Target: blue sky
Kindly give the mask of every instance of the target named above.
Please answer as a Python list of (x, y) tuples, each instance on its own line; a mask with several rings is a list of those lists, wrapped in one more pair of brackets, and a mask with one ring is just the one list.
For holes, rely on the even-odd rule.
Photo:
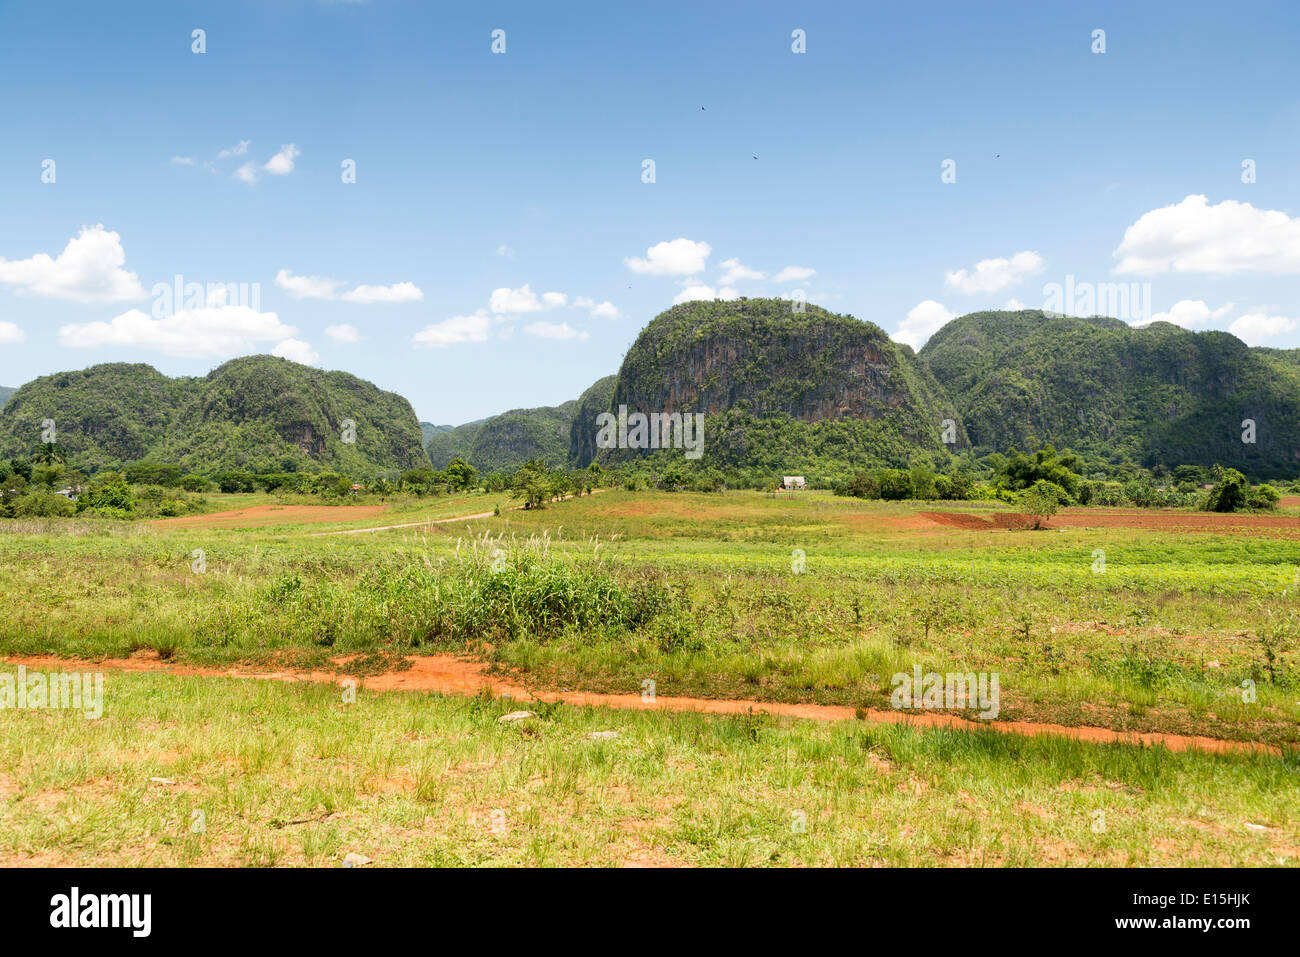
[[(431, 4), (408, 2), (41, 3), (0, 0), (0, 79), (6, 92), (0, 164), (0, 385), (108, 361), (147, 362), (172, 375), (201, 375), (232, 356), (266, 351), (356, 374), (409, 397), (421, 419), (453, 424), (516, 407), (561, 403), (615, 370), (643, 324), (681, 298), (805, 294), (811, 302), (870, 321), (916, 346), (949, 316), (1014, 304), (1044, 307), (1050, 285), (1150, 284), (1121, 319), (1169, 318), (1193, 329), (1232, 329), (1252, 344), (1300, 347), (1300, 13), (1292, 3), (945, 4), (607, 3)], [(256, 304), (230, 296), (167, 304), (153, 290), (177, 276), (202, 284), (258, 284)], [(342, 183), (342, 162), (356, 161), (356, 182)], [(805, 31), (806, 53), (793, 53), (792, 31)], [(193, 53), (193, 30), (203, 29), (206, 53)], [(496, 30), (505, 30), (505, 53), (491, 51)], [(654, 160), (654, 183), (643, 182), (643, 160)], [(943, 182), (944, 160), (955, 161), (955, 182)]]

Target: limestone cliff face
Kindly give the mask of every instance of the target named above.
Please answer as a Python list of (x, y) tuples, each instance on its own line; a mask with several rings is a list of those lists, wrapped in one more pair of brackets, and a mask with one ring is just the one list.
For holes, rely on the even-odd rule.
[(625, 357), (610, 403), (597, 410), (582, 403), (570, 445), (580, 465), (594, 456), (595, 413), (627, 405), (629, 412), (704, 412), (706, 416), (739, 415), (760, 419), (776, 416), (807, 423), (847, 419), (885, 423), (900, 436), (922, 448), (939, 448), (943, 420), (951, 417), (961, 439), (960, 421), (943, 402), (937, 384), (908, 348), (894, 344), (878, 326), (808, 305), (796, 313), (790, 300), (744, 299), (735, 301), (693, 302), (673, 307), (649, 322)]

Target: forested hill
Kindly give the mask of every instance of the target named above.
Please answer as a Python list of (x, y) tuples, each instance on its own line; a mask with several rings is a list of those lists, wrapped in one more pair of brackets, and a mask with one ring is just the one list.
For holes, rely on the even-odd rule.
[(45, 376), (20, 387), (0, 409), (0, 459), (33, 453), (48, 418), (70, 465), (94, 471), (144, 459), (175, 464), (194, 472), (328, 470), (360, 475), (432, 464), (440, 469), (458, 455), (483, 472), (511, 470), (532, 459), (577, 468), (664, 453), (638, 449), (596, 449), (599, 415), (625, 405), (630, 411), (700, 413), (706, 418), (703, 455), (693, 466), (755, 475), (806, 474), (825, 480), (873, 467), (948, 463), (948, 453), (1034, 450), (1047, 443), (1081, 453), (1090, 460), (1143, 465), (1225, 465), (1265, 478), (1300, 474), (1300, 350), (1250, 348), (1227, 332), (1191, 332), (1163, 322), (1137, 329), (1115, 319), (1062, 317), (1037, 311), (975, 313), (952, 320), (918, 353), (894, 342), (875, 324), (784, 300), (742, 299), (679, 304), (659, 315), (642, 330), (619, 369), (562, 406), (514, 410), (457, 428), (418, 422), (407, 400), (344, 372), (327, 372), (266, 355), (235, 359), (198, 378), (169, 378), (148, 365), (119, 363)]
[[(629, 410), (704, 413), (706, 426), (705, 460), (719, 468), (834, 472), (868, 465), (904, 464), (917, 453), (942, 453), (942, 422), (953, 418), (958, 442), (963, 440), (959, 418), (926, 367), (907, 346), (896, 344), (876, 325), (811, 305), (776, 299), (741, 299), (732, 301), (688, 302), (664, 311), (645, 327), (626, 355), (605, 411), (626, 405)], [(575, 464), (618, 460), (645, 454), (637, 450), (595, 450), (595, 421), (576, 422)]]
[(27, 454), (42, 441), (43, 421), (53, 420), (55, 442), (64, 449), (69, 465), (98, 470), (142, 459), (179, 464), (187, 471), (210, 472), (233, 468), (254, 471), (328, 470), (364, 474), (387, 468), (403, 469), (427, 464), (420, 427), (408, 400), (344, 372), (323, 371), (271, 356), (250, 356), (229, 361), (203, 377), (171, 379), (147, 365), (115, 363), (41, 377), (20, 387), (0, 411), (0, 458)]
[[(1222, 464), (1260, 475), (1295, 475), (1300, 469), (1300, 351), (1250, 348), (1226, 331), (1191, 332), (1163, 321), (1138, 329), (1116, 319), (1063, 317), (1036, 311), (974, 313), (951, 321), (932, 337), (919, 353), (956, 407), (976, 450), (1035, 449), (1048, 442), (1092, 457), (1141, 464)], [(1254, 442), (1243, 442), (1245, 420), (1254, 422)]]

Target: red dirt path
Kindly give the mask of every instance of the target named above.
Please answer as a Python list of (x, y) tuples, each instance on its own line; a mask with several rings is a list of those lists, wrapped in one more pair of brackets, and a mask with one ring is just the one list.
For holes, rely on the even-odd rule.
[[(634, 710), (729, 714), (766, 713), (796, 718), (829, 721), (855, 720), (858, 710), (844, 706), (668, 696), (645, 702), (639, 694), (533, 691), (509, 680), (486, 675), (483, 664), (446, 655), (409, 657), (410, 669), (361, 678), (359, 686), (372, 691), (416, 691), (471, 696), (484, 690), (525, 703), (530, 700)], [(1105, 728), (1027, 722), (979, 721), (946, 714), (912, 714), (863, 708), (866, 721), (1003, 732), (1028, 736), (1051, 734), (1094, 743), (1114, 742), (1138, 745), (1162, 745), (1172, 751), (1197, 750), (1216, 753), (1245, 752), (1280, 753), (1277, 748), (1261, 743), (1230, 741), (1201, 736), (1157, 733), (1127, 733)], [(43, 671), (92, 670), (156, 672), (185, 675), (341, 684), (348, 676), (329, 672), (288, 669), (265, 672), (185, 666), (145, 657), (96, 662), (45, 656), (0, 658), (8, 665)], [(342, 657), (334, 660), (342, 666), (350, 659)]]

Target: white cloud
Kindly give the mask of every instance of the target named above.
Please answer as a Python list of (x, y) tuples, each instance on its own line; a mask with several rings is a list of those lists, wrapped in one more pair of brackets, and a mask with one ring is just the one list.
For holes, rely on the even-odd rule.
[(84, 302), (111, 302), (146, 298), (136, 274), (124, 269), (125, 255), (118, 233), (106, 230), (102, 225), (83, 226), (77, 237), (71, 239), (58, 257), (52, 258), (46, 254), (37, 254), (26, 260), (0, 260), (0, 282), (18, 286), (20, 291), (40, 296)]
[(497, 247), (497, 255), (507, 258), (513, 259), (516, 254), (515, 250), (507, 244), (502, 244)]
[(480, 310), (471, 315), (455, 316), (441, 322), (428, 325), (413, 336), (413, 341), (416, 345), (432, 347), (445, 347), (452, 344), (467, 342), (486, 342), (493, 319), (485, 310)]
[(1292, 219), (1282, 211), (1257, 209), (1250, 204), (1229, 200), (1212, 206), (1205, 195), (1189, 195), (1180, 203), (1147, 212), (1126, 229), (1121, 245), (1112, 254), (1121, 259), (1114, 272), (1148, 275), (1169, 271), (1224, 275), (1250, 272), (1276, 274), (1300, 273), (1300, 219)]
[(251, 142), (250, 140), (240, 140), (236, 146), (219, 151), (218, 158), (228, 158), (232, 156), (236, 156), (245, 155)]
[(1013, 297), (1013, 298), (1008, 301), (1003, 308), (1007, 311), (1022, 311), (1029, 308), (1026, 304)]
[(315, 365), (319, 360), (319, 354), (313, 350), (309, 344), (296, 338), (291, 338), (283, 341), (272, 349), (271, 355), (287, 359), (305, 365)]
[(1029, 276), (1041, 271), (1045, 265), (1045, 261), (1036, 251), (1020, 251), (1009, 258), (994, 258), (977, 262), (973, 272), (963, 269), (946, 272), (946, 284), (964, 294), (994, 293), (1022, 282)]
[(724, 287), (719, 289), (706, 285), (698, 284), (685, 287), (673, 300), (674, 305), (691, 301), (711, 301), (716, 299), (727, 300), (733, 300), (739, 297), (738, 291), (730, 287)]
[(356, 343), (360, 341), (361, 337), (359, 331), (353, 326), (349, 324), (330, 325), (324, 330), (327, 337), (335, 341), (343, 343)]
[(14, 323), (6, 321), (0, 321), (0, 344), (8, 344), (24, 341), (25, 335), (23, 331)]
[(192, 157), (174, 156), (170, 159), (172, 164), (180, 165), (193, 166), (195, 161)]
[(133, 309), (107, 322), (100, 321), (65, 325), (59, 329), (60, 345), (72, 348), (92, 348), (107, 345), (147, 349), (178, 357), (215, 357), (226, 358), (256, 350), (260, 343), (286, 340), (298, 331), (280, 322), (274, 312), (259, 312), (245, 306), (226, 306), (222, 305), (181, 311), (157, 320), (139, 310)]
[(248, 184), (253, 184), (257, 182), (256, 164), (250, 160), (235, 170), (233, 177), (242, 181)]
[(423, 292), (411, 282), (401, 282), (386, 286), (367, 285), (363, 284), (340, 294), (339, 289), (344, 285), (343, 281), (325, 277), (296, 275), (283, 268), (276, 275), (275, 283), (295, 299), (339, 300), (356, 304), (399, 303), (423, 300)]
[(623, 318), (620, 310), (616, 307), (609, 300), (593, 305), (590, 315), (595, 318), (616, 319)]
[(388, 286), (360, 285), (342, 294), (339, 299), (347, 302), (359, 304), (388, 303), (400, 303), (424, 300), (423, 292), (411, 282), (400, 282)]
[(527, 334), (539, 337), (557, 340), (587, 340), (588, 332), (575, 330), (566, 323), (551, 323), (538, 321), (525, 326), (524, 330)]
[(780, 283), (785, 282), (806, 280), (816, 274), (816, 270), (810, 267), (788, 266), (779, 271), (771, 281)]
[(954, 314), (940, 303), (933, 300), (926, 300), (911, 309), (904, 320), (891, 337), (894, 341), (907, 344), (917, 350), (937, 331), (954, 318)]
[(1262, 345), (1267, 340), (1300, 329), (1300, 319), (1272, 316), (1262, 313), (1249, 313), (1238, 318), (1229, 325), (1228, 331), (1250, 346)]
[(292, 299), (334, 299), (343, 281), (315, 276), (297, 276), (284, 269), (277, 271), (275, 279), (276, 285), (287, 291)]
[(725, 260), (721, 265), (724, 271), (720, 281), (723, 285), (730, 285), (740, 281), (749, 280), (762, 280), (765, 274), (744, 265), (736, 258)]
[(628, 268), (637, 273), (659, 276), (683, 276), (696, 274), (704, 270), (712, 249), (708, 243), (693, 241), (683, 238), (662, 242), (648, 248), (646, 258), (625, 257), (624, 261)]
[(294, 168), (294, 161), (301, 153), (294, 143), (282, 145), (280, 152), (275, 155), (261, 167), (272, 175), (286, 175), (292, 172)]
[(536, 295), (530, 290), (530, 285), (526, 284), (518, 289), (513, 289), (502, 287), (493, 290), (489, 298), (489, 308), (496, 313), (519, 313), (541, 311), (544, 307)]
[(568, 299), (567, 294), (556, 292), (544, 292), (540, 298), (526, 284), (518, 289), (503, 287), (493, 290), (489, 299), (489, 308), (496, 314), (516, 314), (540, 311), (564, 305)]
[(596, 304), (592, 298), (584, 296), (578, 296), (573, 301), (574, 308), (593, 308)]
[(1217, 309), (1212, 309), (1202, 300), (1183, 300), (1174, 304), (1168, 311), (1155, 314), (1148, 319), (1136, 321), (1133, 325), (1139, 327), (1162, 321), (1171, 323), (1187, 329), (1207, 329), (1212, 320), (1221, 318), (1233, 310), (1234, 304), (1230, 302)]

